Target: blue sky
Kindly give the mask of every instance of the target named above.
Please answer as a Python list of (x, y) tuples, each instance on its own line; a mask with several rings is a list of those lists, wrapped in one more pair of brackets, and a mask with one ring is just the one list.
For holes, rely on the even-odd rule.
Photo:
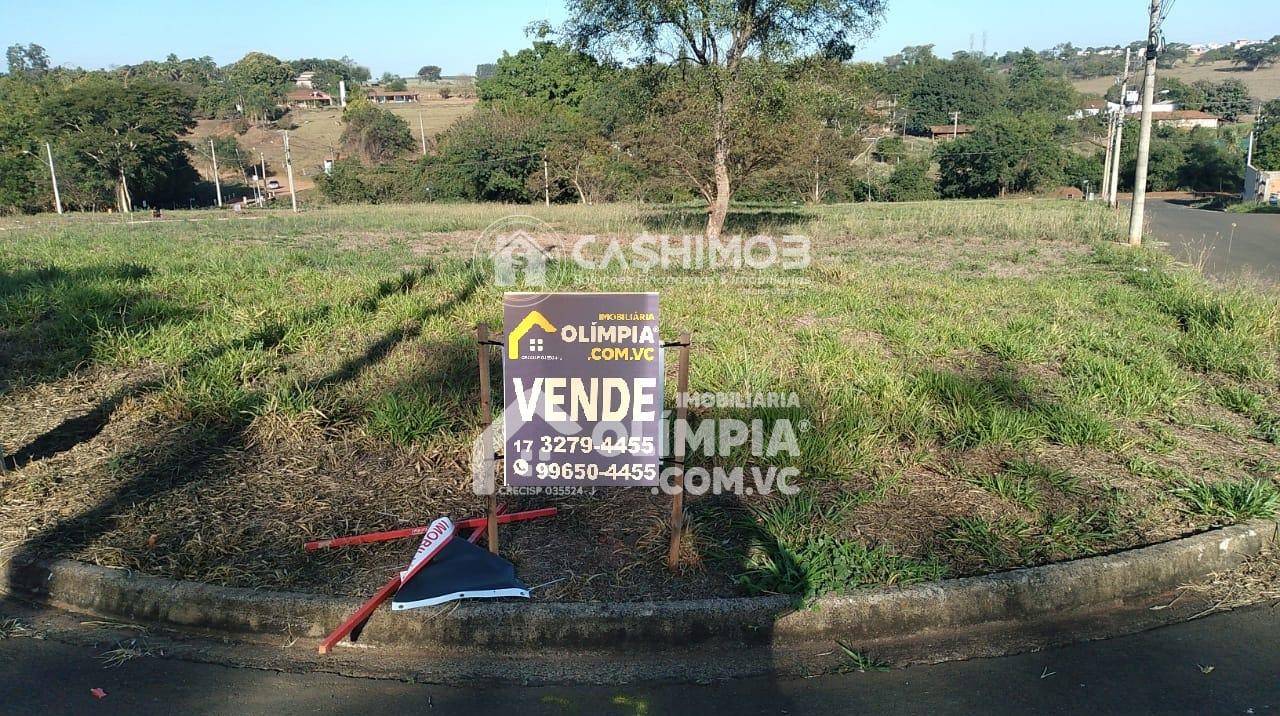
[[(367, 2), (320, 0), (269, 0), (253, 3), (219, 2), (184, 3), (173, 0), (0, 0), (0, 44), (35, 42), (44, 46), (55, 63), (95, 68), (161, 58), (173, 51), (181, 57), (210, 55), (223, 65), (255, 49), (284, 58), (351, 56), (374, 71), (413, 74), (422, 64), (438, 64), (449, 74), (472, 72), (477, 64), (529, 45), (523, 29), (530, 21), (563, 19), (562, 0), (375, 0)], [(934, 43), (942, 55), (969, 47), (971, 34), (977, 48), (985, 30), (988, 51), (997, 52), (1029, 46), (1039, 49), (1068, 40), (1079, 46), (1108, 45), (1141, 38), (1145, 34), (1146, 0), (1078, 0), (1054, 2), (1039, 0), (889, 0), (889, 12), (874, 36), (861, 44), (857, 59), (877, 60), (907, 45)], [(1241, 38), (1265, 39), (1280, 32), (1280, 3), (1275, 0), (1176, 0), (1165, 32), (1170, 41), (1223, 41)]]

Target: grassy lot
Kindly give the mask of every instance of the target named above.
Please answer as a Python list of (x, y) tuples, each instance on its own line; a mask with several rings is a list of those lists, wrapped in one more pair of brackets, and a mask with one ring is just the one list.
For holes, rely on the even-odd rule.
[[(661, 291), (663, 333), (694, 332), (693, 391), (794, 391), (801, 408), (697, 411), (696, 419), (724, 415), (808, 421), (800, 440), (801, 495), (693, 498), (683, 574), (672, 577), (664, 570), (666, 499), (638, 490), (612, 490), (585, 498), (523, 498), (515, 506), (557, 503), (562, 516), (505, 530), (504, 549), (540, 599), (628, 599), (766, 592), (809, 594), (986, 572), (1111, 551), (1275, 512), (1280, 498), (1280, 393), (1277, 389), (1280, 305), (1275, 295), (1216, 289), (1157, 254), (1110, 243), (1125, 232), (1121, 218), (1095, 206), (1051, 200), (743, 209), (731, 218), (732, 231), (808, 234), (815, 257), (799, 284), (740, 290), (721, 280), (759, 281), (759, 274), (563, 272), (557, 289)], [(478, 430), (473, 324), (500, 325), (500, 290), (490, 284), (487, 263), (470, 261), (484, 226), (508, 213), (533, 214), (548, 223), (541, 240), (554, 246), (573, 234), (681, 233), (701, 227), (701, 210), (677, 207), (425, 206), (350, 207), (218, 221), (214, 212), (173, 213), (174, 220), (124, 225), (86, 217), (9, 219), (0, 223), (0, 445), (9, 470), (0, 476), (0, 560), (15, 554), (64, 554), (111, 566), (226, 584), (364, 594), (379, 586), (413, 549), (400, 543), (307, 556), (298, 548), (303, 539), (424, 523), (437, 514), (478, 515), (481, 503), (470, 491), (470, 444)], [(736, 453), (721, 464), (755, 464), (762, 459)]]
[[(1158, 74), (1163, 77), (1175, 77), (1189, 84), (1198, 80), (1206, 80), (1217, 82), (1227, 79), (1240, 79), (1248, 85), (1250, 95), (1265, 100), (1280, 97), (1280, 65), (1263, 68), (1253, 71), (1248, 71), (1227, 61), (1220, 61), (1201, 64), (1181, 63), (1169, 70), (1158, 70)], [(1101, 95), (1115, 82), (1113, 76), (1074, 81), (1072, 84), (1078, 91)], [(1141, 72), (1139, 68), (1139, 82)]]
[[(342, 129), (341, 108), (294, 110), (289, 117), (296, 126), (290, 133), (291, 149), (295, 170), (295, 180), (300, 191), (312, 187), (325, 158), (335, 156), (339, 149)], [(415, 140), (419, 139), (419, 113), (429, 141), (459, 118), (471, 112), (475, 105), (475, 99), (456, 99), (442, 100), (433, 94), (420, 103), (384, 106), (409, 124)], [(253, 127), (238, 139), (246, 149), (262, 151), (268, 164), (267, 176), (284, 182), (283, 144), (280, 131)], [(200, 121), (187, 140), (193, 143), (204, 141), (206, 150), (209, 135), (231, 133), (230, 121)], [(208, 161), (196, 155), (192, 161), (202, 173), (212, 177)]]

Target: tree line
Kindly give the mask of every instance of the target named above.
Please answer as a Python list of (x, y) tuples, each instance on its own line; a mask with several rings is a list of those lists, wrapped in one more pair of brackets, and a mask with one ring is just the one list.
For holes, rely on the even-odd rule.
[[(300, 72), (312, 71), (314, 88), (336, 93), (339, 80), (353, 85), (370, 80), (369, 70), (350, 59), (305, 58), (288, 62), (257, 51), (221, 68), (210, 57), (181, 59), (171, 54), (165, 59), (97, 71), (52, 66), (46, 51), (36, 44), (10, 46), (6, 53), (8, 71), (0, 81), (0, 212), (32, 212), (52, 209), (48, 162), (52, 155), (64, 206), (74, 210), (122, 209), (139, 205), (185, 206), (206, 191), (188, 156), (192, 148), (184, 138), (199, 119), (234, 119), (244, 131), (250, 124), (275, 120), (285, 111), (281, 101)], [(226, 165), (250, 164), (247, 155), (228, 150), (223, 156)]]
[[(731, 81), (723, 70), (688, 60), (624, 64), (601, 58), (565, 43), (546, 39), (499, 59), (491, 76), (477, 81), (478, 108), (437, 137), (430, 157), (371, 167), (354, 157), (341, 161), (320, 187), (335, 201), (413, 201), (430, 199), (519, 202), (540, 200), (588, 203), (624, 200), (659, 202), (702, 201), (713, 207), (725, 179), (739, 201), (817, 202), (867, 199), (912, 200), (939, 196), (982, 196), (1038, 190), (1073, 181), (1093, 159), (1066, 148), (1081, 137), (1081, 125), (1067, 118), (1079, 103), (1079, 95), (1033, 51), (1019, 52), (1008, 73), (997, 72), (972, 58), (940, 59), (925, 48), (891, 64), (851, 63), (821, 52), (777, 62), (742, 58)], [(902, 136), (927, 135), (931, 125), (949, 125), (954, 111), (980, 131), (932, 155)], [(728, 148), (721, 177), (716, 162), (717, 143)], [(733, 105), (718, 119), (725, 91), (733, 92)], [(930, 176), (933, 160), (942, 162), (941, 182)]]

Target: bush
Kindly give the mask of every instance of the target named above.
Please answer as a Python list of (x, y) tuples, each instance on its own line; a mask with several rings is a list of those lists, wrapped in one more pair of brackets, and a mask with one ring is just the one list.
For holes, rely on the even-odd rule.
[(349, 103), (343, 114), (343, 120), (346, 125), (341, 136), (341, 143), (346, 151), (369, 161), (386, 161), (397, 157), (414, 148), (415, 143), (407, 122), (402, 118), (367, 101), (358, 99)]
[(928, 176), (929, 162), (925, 159), (906, 159), (896, 166), (889, 178), (885, 188), (886, 198), (891, 201), (908, 201), (925, 200), (937, 198), (937, 190), (934, 181)]
[(335, 162), (331, 174), (317, 177), (317, 185), (325, 198), (336, 203), (367, 203), (371, 204), (420, 201), (426, 198), (426, 184), (419, 164), (412, 162), (391, 162), (367, 167), (356, 159), (342, 159)]

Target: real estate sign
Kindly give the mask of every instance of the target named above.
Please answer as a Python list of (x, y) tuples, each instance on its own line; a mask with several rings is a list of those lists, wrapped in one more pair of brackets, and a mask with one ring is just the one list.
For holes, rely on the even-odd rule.
[(663, 354), (659, 330), (659, 302), (657, 293), (507, 293), (504, 297), (505, 344), (503, 353), (505, 450), (504, 465), (505, 483), (510, 486), (649, 486), (658, 485), (663, 401)]

